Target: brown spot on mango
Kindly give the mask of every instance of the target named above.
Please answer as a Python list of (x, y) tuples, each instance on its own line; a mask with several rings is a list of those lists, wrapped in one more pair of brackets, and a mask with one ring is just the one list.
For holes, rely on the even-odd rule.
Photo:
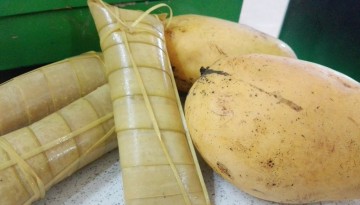
[(230, 171), (225, 165), (218, 161), (216, 164), (219, 170), (222, 174), (224, 174), (231, 179), (233, 179), (232, 174), (231, 176)]

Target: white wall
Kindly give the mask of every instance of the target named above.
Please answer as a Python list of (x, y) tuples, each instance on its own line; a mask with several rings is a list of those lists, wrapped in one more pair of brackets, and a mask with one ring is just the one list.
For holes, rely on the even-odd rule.
[(239, 22), (251, 26), (256, 29), (269, 34), (275, 37), (279, 35), (284, 17), (289, 1), (290, 0), (244, 0), (240, 16)]

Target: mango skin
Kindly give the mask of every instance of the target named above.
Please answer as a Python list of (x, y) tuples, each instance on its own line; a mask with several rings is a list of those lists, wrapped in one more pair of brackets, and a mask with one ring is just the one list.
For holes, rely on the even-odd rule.
[(208, 16), (190, 14), (184, 15), (175, 16), (170, 20), (170, 24), (165, 31), (165, 36), (168, 53), (173, 69), (178, 89), (183, 92), (188, 92), (191, 86), (200, 76), (199, 68), (210, 66), (219, 59), (227, 56), (248, 54), (255, 53), (259, 53), (296, 58), (294, 51), (284, 42), (280, 40), (246, 25), (217, 18)]
[(326, 67), (312, 63), (294, 59), (259, 54), (250, 55), (224, 58), (205, 71), (201, 78), (196, 81), (187, 96), (185, 103), (185, 114), (191, 136), (198, 151), (208, 164), (225, 179), (246, 193), (265, 200), (283, 203), (306, 203), (324, 201), (360, 199), (360, 84), (352, 79)]

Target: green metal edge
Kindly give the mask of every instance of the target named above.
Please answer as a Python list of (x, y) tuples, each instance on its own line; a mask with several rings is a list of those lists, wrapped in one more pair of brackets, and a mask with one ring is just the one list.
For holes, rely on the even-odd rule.
[[(72, 9), (82, 7), (87, 7), (87, 0), (57, 0), (53, 1), (45, 0), (32, 0), (28, 1), (20, 0), (0, 0), (0, 17), (4, 17), (17, 15), (21, 15), (40, 12), (50, 12), (58, 10), (67, 9)], [(121, 0), (122, 5), (123, 4), (136, 2), (140, 2), (142, 0)], [(107, 0), (106, 2), (112, 4), (119, 3), (119, 0)]]

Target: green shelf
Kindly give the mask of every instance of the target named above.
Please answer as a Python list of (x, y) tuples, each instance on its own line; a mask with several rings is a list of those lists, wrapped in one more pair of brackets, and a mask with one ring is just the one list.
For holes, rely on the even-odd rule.
[[(57, 61), (89, 51), (100, 51), (98, 36), (95, 27), (93, 20), (88, 9), (86, 0), (57, 0), (53, 1), (37, 0), (28, 1), (18, 0), (4, 0), (0, 2), (0, 75), (3, 79), (7, 72), (15, 73), (17, 68), (23, 70)], [(158, 3), (165, 3), (172, 7), (174, 15), (193, 13), (217, 17), (227, 19), (233, 21), (238, 21), (242, 4), (242, 0), (230, 0), (226, 1), (218, 0), (176, 0), (160, 1), (108, 0), (105, 2), (129, 9), (138, 9), (145, 10)]]

